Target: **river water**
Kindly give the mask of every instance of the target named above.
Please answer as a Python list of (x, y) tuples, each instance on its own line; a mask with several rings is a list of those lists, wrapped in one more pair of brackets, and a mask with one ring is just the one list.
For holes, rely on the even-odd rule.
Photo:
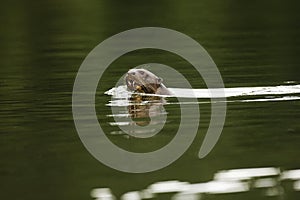
[[(137, 199), (141, 198), (168, 199), (299, 199), (300, 193), (299, 180), (300, 112), (299, 88), (300, 42), (300, 17), (298, 1), (221, 1), (213, 0), (181, 2), (167, 1), (68, 1), (33, 1), (7, 1), (0, 7), (2, 27), (0, 35), (1, 48), (0, 53), (0, 118), (0, 199), (114, 199)], [(221, 136), (212, 151), (204, 159), (199, 159), (198, 152), (210, 123), (212, 101), (205, 96), (206, 84), (193, 67), (185, 60), (169, 52), (151, 49), (133, 51), (115, 60), (103, 74), (95, 96), (98, 121), (109, 139), (118, 146), (128, 151), (137, 152), (147, 152), (156, 150), (168, 144), (175, 136), (180, 120), (180, 105), (176, 98), (166, 98), (165, 111), (166, 125), (161, 132), (151, 138), (135, 138), (123, 132), (115, 121), (111, 108), (125, 102), (104, 93), (115, 87), (118, 80), (131, 68), (147, 63), (162, 63), (175, 69), (187, 78), (194, 89), (199, 92), (197, 104), (200, 110), (200, 121), (197, 135), (192, 144), (180, 158), (165, 168), (152, 172), (137, 174), (121, 172), (102, 164), (89, 153), (79, 138), (74, 124), (72, 112), (72, 91), (77, 72), (84, 59), (93, 48), (108, 37), (129, 29), (146, 26), (163, 27), (179, 31), (191, 37), (203, 46), (214, 60), (222, 76), (228, 96), (226, 100), (227, 106), (226, 119)], [(180, 89), (170, 86), (178, 94), (183, 94)]]

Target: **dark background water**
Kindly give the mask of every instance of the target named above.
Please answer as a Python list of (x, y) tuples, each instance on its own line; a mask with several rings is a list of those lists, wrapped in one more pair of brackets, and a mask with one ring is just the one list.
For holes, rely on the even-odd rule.
[[(119, 172), (103, 165), (91, 156), (84, 147), (77, 134), (72, 117), (71, 104), (72, 90), (77, 71), (85, 56), (100, 42), (117, 33), (133, 28), (150, 26), (170, 28), (188, 35), (200, 43), (207, 50), (218, 66), (226, 87), (251, 86), (274, 86), (282, 84), (286, 81), (299, 81), (300, 49), (300, 14), (298, 1), (240, 1), (236, 0), (220, 1), (215, 0), (193, 1), (99, 1), (65, 0), (21, 1), (1, 1), (0, 14), (1, 29), (0, 34), (0, 55), (0, 105), (0, 199), (89, 199), (89, 191), (95, 187), (110, 187), (117, 197), (130, 190), (140, 190), (157, 181), (178, 179), (183, 181), (196, 182), (209, 181), (218, 170), (234, 168), (272, 166), (285, 170), (299, 168), (300, 124), (299, 101), (244, 103), (229, 103), (225, 125), (221, 138), (212, 152), (205, 158), (200, 161), (197, 157), (198, 150), (208, 125), (210, 113), (210, 105), (200, 105), (202, 119), (198, 135), (194, 143), (182, 157), (171, 165), (158, 171), (144, 174), (132, 174)], [(118, 79), (130, 68), (142, 63), (153, 62), (161, 62), (173, 67), (187, 76), (196, 89), (205, 86), (202, 81), (187, 64), (167, 53), (147, 50), (133, 53), (114, 63), (112, 67), (106, 71), (106, 75), (99, 90), (97, 106), (103, 109), (102, 124), (112, 120), (104, 116), (109, 113), (109, 108), (102, 108), (111, 99), (102, 93), (113, 87)], [(113, 140), (122, 143), (126, 142), (123, 137), (114, 136)], [(297, 198), (298, 193), (289, 193), (287, 199)], [(170, 106), (169, 110), (175, 113), (177, 108)], [(250, 199), (252, 195), (244, 197)]]

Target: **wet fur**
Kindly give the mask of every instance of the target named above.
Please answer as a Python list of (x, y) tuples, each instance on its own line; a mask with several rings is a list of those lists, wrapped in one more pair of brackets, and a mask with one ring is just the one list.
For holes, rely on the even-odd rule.
[(145, 69), (132, 69), (130, 70), (129, 70), (125, 78), (125, 81), (129, 90), (144, 93), (155, 94), (166, 95), (170, 95), (172, 94), (166, 87), (162, 82), (163, 80), (151, 72)]

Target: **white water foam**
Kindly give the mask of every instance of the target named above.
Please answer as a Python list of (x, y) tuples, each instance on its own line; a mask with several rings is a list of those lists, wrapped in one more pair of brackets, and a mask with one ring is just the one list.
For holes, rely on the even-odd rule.
[[(173, 88), (169, 88), (172, 93), (177, 97), (190, 98), (188, 97), (205, 98), (206, 98), (216, 97), (214, 98), (223, 97), (222, 95), (226, 94), (225, 95), (225, 97), (252, 96), (261, 95), (275, 95), (290, 94), (294, 94), (299, 93), (300, 95), (300, 85), (279, 85), (281, 86), (253, 87), (246, 87), (228, 88), (224, 88), (224, 90), (220, 89), (191, 89)], [(220, 94), (220, 96), (216, 95), (215, 94)], [(224, 91), (224, 93), (220, 93)], [(213, 96), (211, 95), (213, 94), (215, 95)]]
[[(238, 87), (234, 88), (214, 89), (195, 89), (173, 88), (168, 89), (174, 94), (170, 96), (158, 95), (154, 95), (156, 96), (168, 97), (189, 98), (198, 98), (209, 99), (213, 97), (216, 98), (225, 96), (226, 98), (231, 97), (244, 97), (257, 96), (261, 95), (266, 97), (265, 98), (251, 99), (227, 100), (227, 102), (253, 102), (276, 101), (300, 100), (300, 96), (294, 94), (300, 94), (300, 85), (281, 85), (279, 86), (254, 87)], [(123, 100), (128, 98), (134, 93), (127, 91), (125, 84), (121, 86), (115, 87), (104, 93), (115, 97), (114, 104), (122, 105), (121, 101), (126, 105), (128, 104), (128, 100), (124, 103)], [(285, 95), (287, 96), (276, 97), (274, 95)], [(145, 95), (152, 95), (154, 94), (142, 94)], [(116, 103), (118, 98), (120, 102)], [(112, 102), (109, 103), (112, 104)]]

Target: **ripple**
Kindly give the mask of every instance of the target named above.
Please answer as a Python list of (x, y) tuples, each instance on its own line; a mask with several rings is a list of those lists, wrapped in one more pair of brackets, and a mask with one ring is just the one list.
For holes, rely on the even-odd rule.
[[(213, 180), (206, 182), (194, 183), (184, 182), (177, 180), (173, 180), (157, 182), (150, 185), (145, 189), (138, 191), (129, 191), (121, 196), (121, 200), (129, 200), (154, 199), (161, 194), (170, 194), (172, 200), (190, 200), (209, 199), (205, 196), (216, 194), (221, 195), (223, 194), (246, 193), (255, 189), (255, 188), (259, 188), (263, 190), (262, 194), (265, 196), (282, 196), (285, 192), (282, 182), (288, 180), (293, 181), (293, 189), (295, 192), (300, 191), (300, 169), (290, 170), (281, 172), (280, 168), (270, 167), (265, 167), (263, 168), (251, 168), (235, 169), (223, 170), (216, 173)], [(115, 197), (109, 188), (96, 188), (91, 191), (91, 196), (99, 200), (114, 200)], [(289, 187), (286, 191), (290, 191)]]
[[(211, 89), (195, 89), (173, 88), (169, 88), (174, 95), (167, 96), (163, 95), (144, 94), (142, 95), (148, 96), (146, 95), (165, 97), (191, 98), (214, 98), (223, 97), (224, 94), (226, 98), (231, 97), (255, 96), (261, 95), (268, 97), (276, 95), (283, 95), (300, 94), (300, 84), (296, 85), (282, 85), (276, 86), (254, 87), (245, 87), (227, 88), (221, 89), (217, 88)], [(134, 93), (127, 91), (125, 84), (121, 86), (115, 87), (105, 92), (105, 94), (110, 95), (114, 98), (120, 100), (113, 102), (107, 105), (114, 106), (119, 103), (124, 103), (121, 99), (127, 99)], [(284, 97), (281, 99), (276, 100), (299, 100), (300, 97), (294, 97)], [(267, 98), (263, 101), (270, 101), (274, 100), (274, 98)], [(249, 100), (245, 99), (244, 102), (252, 100)]]

